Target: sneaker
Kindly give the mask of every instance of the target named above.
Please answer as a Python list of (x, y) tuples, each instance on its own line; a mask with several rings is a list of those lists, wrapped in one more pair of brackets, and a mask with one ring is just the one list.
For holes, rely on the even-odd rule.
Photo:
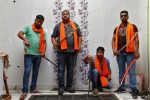
[(75, 90), (72, 88), (66, 88), (65, 90), (70, 93), (75, 93)]
[(119, 93), (122, 93), (126, 91), (126, 89), (121, 87), (118, 88), (118, 89), (113, 92)]
[(58, 95), (62, 96), (64, 92), (64, 89), (62, 88), (60, 88), (58, 92)]
[(19, 99), (19, 100), (23, 100), (27, 97), (27, 93), (23, 92), (25, 93), (22, 93)]
[(96, 88), (94, 88), (93, 92), (93, 96), (98, 96), (98, 89)]
[(137, 89), (133, 89), (131, 93), (132, 94), (132, 98), (135, 99), (137, 99), (139, 94), (139, 91)]

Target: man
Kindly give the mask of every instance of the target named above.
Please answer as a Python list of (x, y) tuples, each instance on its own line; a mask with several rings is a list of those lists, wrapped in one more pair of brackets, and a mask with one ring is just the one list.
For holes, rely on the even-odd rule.
[[(112, 46), (114, 57), (115, 55), (117, 60), (119, 71), (119, 83), (120, 83), (124, 73), (125, 73), (126, 65), (127, 63), (127, 67), (134, 59), (138, 59), (140, 57), (139, 50), (139, 42), (138, 33), (137, 35), (138, 30), (136, 26), (128, 21), (129, 17), (128, 15), (128, 11), (122, 10), (120, 13), (121, 24), (115, 28), (112, 40)], [(130, 86), (132, 93), (133, 98), (137, 98), (138, 89), (137, 91), (136, 86), (136, 77), (135, 70), (136, 66), (134, 62), (133, 64), (129, 70), (129, 80)], [(125, 82), (124, 80), (120, 88), (119, 88), (114, 92), (122, 92), (126, 90), (125, 86)]]
[[(73, 93), (75, 92), (72, 87), (73, 77), (73, 70), (75, 66), (76, 60), (76, 56), (79, 51), (80, 51), (81, 47), (82, 38), (80, 30), (77, 24), (73, 22), (72, 21), (70, 18), (70, 14), (68, 10), (64, 10), (62, 13), (62, 22), (61, 22), (55, 26), (53, 33), (51, 36), (52, 43), (55, 49), (57, 49), (58, 68), (58, 83), (59, 87), (58, 92), (59, 95), (63, 95), (64, 89), (65, 89), (69, 92)], [(66, 87), (64, 84), (64, 78), (65, 66), (66, 64), (67, 74), (67, 78)]]
[(100, 89), (100, 91), (103, 91), (102, 88), (111, 88), (112, 84), (111, 86), (111, 72), (109, 60), (104, 57), (104, 51), (105, 51), (103, 47), (98, 47), (96, 53), (97, 54), (93, 57), (90, 55), (86, 55), (84, 59), (84, 61), (86, 64), (90, 63), (90, 72), (89, 70), (90, 76), (89, 74), (91, 81), (92, 79), (93, 91), (93, 95), (96, 96), (98, 95), (98, 89)]
[(41, 60), (42, 59), (40, 58), (45, 56), (46, 44), (46, 37), (45, 33), (46, 34), (43, 29), (42, 25), (44, 21), (44, 17), (41, 15), (37, 15), (35, 21), (32, 25), (28, 26), (26, 26), (23, 30), (18, 33), (18, 37), (22, 40), (23, 40), (25, 47), (24, 64), (24, 69), (23, 84), (22, 93), (20, 97), (20, 100), (24, 100), (26, 98), (28, 91), (28, 86), (30, 74), (30, 73), (32, 69), (32, 79), (30, 88), (30, 92), (33, 93), (37, 93), (38, 91), (36, 89), (36, 83), (37, 81), (39, 68)]

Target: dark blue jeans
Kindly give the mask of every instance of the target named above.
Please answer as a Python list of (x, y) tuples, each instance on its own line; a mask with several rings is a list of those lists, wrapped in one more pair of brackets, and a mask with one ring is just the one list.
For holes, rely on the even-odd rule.
[(73, 78), (73, 74), (76, 61), (76, 53), (74, 52), (57, 52), (58, 66), (58, 82), (59, 88), (64, 88), (64, 81), (65, 77), (64, 79), (65, 75), (64, 77), (65, 69), (65, 65), (67, 70), (66, 86), (67, 88), (71, 88), (72, 86)]
[(30, 78), (31, 69), (32, 71), (32, 79), (30, 89), (30, 91), (32, 91), (36, 89), (36, 85), (39, 69), (39, 68), (41, 60), (41, 56), (39, 55), (26, 55), (28, 54), (24, 55), (24, 72), (23, 81), (23, 85), (22, 92), (28, 92), (29, 76)]
[[(119, 83), (120, 83), (123, 76), (125, 72), (126, 66), (127, 65), (128, 66), (134, 59), (135, 58), (134, 53), (129, 53), (121, 52), (121, 54), (120, 52), (118, 56), (117, 54), (117, 59), (116, 57), (119, 69)], [(134, 62), (133, 64), (129, 70), (128, 72), (129, 74), (129, 81), (131, 90), (135, 89), (136, 87), (136, 76), (135, 71), (136, 65)], [(125, 81), (123, 81), (122, 88), (125, 88)]]
[[(88, 72), (91, 74), (91, 78), (93, 89), (96, 88), (103, 88), (101, 85), (100, 78), (99, 74), (97, 69), (94, 68), (89, 70), (92, 72)], [(109, 89), (113, 86), (112, 85), (111, 81), (108, 81), (108, 86), (106, 87), (104, 87)]]

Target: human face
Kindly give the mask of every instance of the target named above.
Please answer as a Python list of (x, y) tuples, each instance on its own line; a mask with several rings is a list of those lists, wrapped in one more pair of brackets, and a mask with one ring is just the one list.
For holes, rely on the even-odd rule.
[(104, 56), (104, 52), (100, 50), (98, 50), (96, 54), (97, 54), (98, 58), (102, 59)]
[(128, 18), (129, 18), (127, 14), (128, 13), (121, 13), (120, 16), (120, 18), (123, 23), (126, 22), (127, 22)]
[(62, 20), (64, 21), (68, 21), (70, 19), (70, 15), (68, 11), (63, 11), (62, 14)]
[(35, 23), (34, 23), (36, 28), (38, 29), (41, 28), (42, 24), (43, 24), (43, 20), (39, 19), (35, 19)]

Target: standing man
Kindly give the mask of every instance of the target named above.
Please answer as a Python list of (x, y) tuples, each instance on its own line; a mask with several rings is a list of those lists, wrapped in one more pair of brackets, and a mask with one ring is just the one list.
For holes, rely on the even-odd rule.
[(23, 84), (22, 93), (20, 97), (20, 100), (24, 100), (26, 97), (28, 92), (28, 88), (30, 73), (32, 69), (32, 79), (31, 83), (30, 90), (31, 93), (35, 93), (40, 92), (36, 90), (36, 84), (38, 76), (39, 68), (41, 60), (42, 59), (40, 58), (45, 56), (46, 44), (46, 36), (43, 28), (42, 25), (44, 21), (44, 17), (41, 15), (37, 15), (35, 21), (32, 25), (26, 26), (23, 30), (18, 33), (18, 37), (22, 40), (23, 40), (25, 49), (24, 62), (24, 69)]
[(106, 88), (110, 89), (112, 87), (111, 82), (111, 71), (110, 64), (109, 60), (105, 57), (104, 56), (105, 49), (102, 47), (98, 47), (96, 51), (96, 55), (94, 56), (86, 55), (84, 59), (85, 64), (91, 63), (90, 64), (90, 68), (89, 72), (90, 76), (89, 74), (91, 80), (92, 80), (93, 91), (93, 95), (96, 96), (98, 95), (98, 92), (99, 90), (102, 91), (104, 90), (101, 88)]
[[(127, 63), (127, 67), (134, 59), (138, 59), (140, 57), (139, 50), (139, 42), (138, 33), (137, 35), (138, 30), (136, 26), (128, 21), (129, 17), (128, 15), (128, 11), (122, 10), (120, 13), (121, 24), (115, 28), (112, 40), (112, 48), (114, 56), (116, 56), (117, 61), (119, 70), (119, 83), (120, 83), (124, 73), (125, 73), (126, 65)], [(137, 98), (138, 90), (136, 88), (136, 75), (135, 71), (136, 65), (134, 62), (133, 64), (129, 70), (129, 80), (131, 91), (133, 98)], [(122, 86), (115, 91), (116, 92), (122, 92), (126, 90), (125, 86), (125, 82), (124, 80)]]
[[(82, 38), (81, 33), (79, 27), (76, 23), (72, 22), (72, 20), (70, 18), (70, 12), (68, 10), (64, 10), (62, 13), (62, 22), (61, 22), (55, 26), (53, 33), (51, 36), (51, 40), (53, 45), (56, 50), (57, 48), (57, 52), (58, 68), (58, 83), (59, 87), (58, 94), (62, 96), (65, 88), (68, 92), (73, 93), (75, 92), (72, 87), (73, 78), (73, 74), (76, 61), (76, 56), (79, 51), (80, 51), (81, 47)], [(65, 66), (66, 64), (67, 73), (66, 86), (64, 86), (64, 78)]]

